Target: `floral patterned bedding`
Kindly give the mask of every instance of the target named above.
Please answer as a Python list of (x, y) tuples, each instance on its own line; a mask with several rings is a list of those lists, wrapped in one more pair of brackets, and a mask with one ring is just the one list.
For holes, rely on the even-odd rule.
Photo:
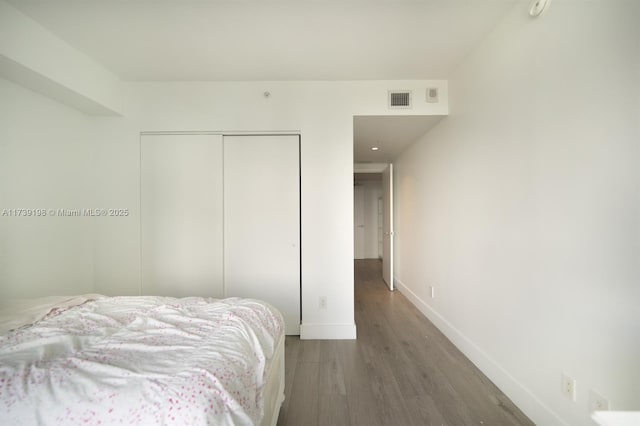
[(251, 299), (174, 298), (143, 296), (139, 297), (99, 297), (76, 306), (55, 308), (36, 323), (0, 334), (0, 424), (5, 425), (202, 425), (251, 425), (260, 423), (263, 415), (262, 399), (267, 370), (285, 326), (281, 314), (270, 305)]

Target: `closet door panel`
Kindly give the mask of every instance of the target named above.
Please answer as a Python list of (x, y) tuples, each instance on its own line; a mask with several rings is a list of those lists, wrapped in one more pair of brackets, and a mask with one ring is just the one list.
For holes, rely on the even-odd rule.
[(142, 135), (141, 140), (141, 251), (142, 295), (223, 297), (223, 202), (222, 188), (223, 170), (222, 135)]
[(262, 299), (272, 304), (282, 312), (285, 318), (287, 334), (299, 334), (300, 322), (300, 258), (299, 137), (292, 135), (280, 136), (224, 136), (224, 208), (225, 296), (236, 296)]

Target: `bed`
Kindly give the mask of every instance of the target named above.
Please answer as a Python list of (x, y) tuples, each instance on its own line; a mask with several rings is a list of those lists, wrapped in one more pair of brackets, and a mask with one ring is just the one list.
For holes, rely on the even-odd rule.
[(273, 307), (257, 300), (234, 298), (224, 299), (151, 297), (104, 297), (97, 294), (77, 297), (39, 299), (6, 303), (0, 309), (0, 425), (104, 425), (119, 424), (154, 425), (250, 425), (275, 426), (284, 396), (284, 323), (281, 314)]

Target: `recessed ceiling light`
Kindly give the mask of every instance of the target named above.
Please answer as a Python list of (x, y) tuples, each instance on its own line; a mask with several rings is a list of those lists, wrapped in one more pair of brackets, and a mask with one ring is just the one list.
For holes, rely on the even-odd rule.
[(370, 148), (372, 149), (370, 150), (374, 151), (378, 151), (379, 149), (379, 147), (375, 146)]

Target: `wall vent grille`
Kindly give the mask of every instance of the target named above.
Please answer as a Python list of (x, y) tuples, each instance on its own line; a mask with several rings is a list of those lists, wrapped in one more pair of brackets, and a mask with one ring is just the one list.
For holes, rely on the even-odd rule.
[(405, 91), (394, 91), (388, 91), (388, 105), (390, 109), (406, 109), (412, 107), (412, 100), (411, 91), (403, 90)]

